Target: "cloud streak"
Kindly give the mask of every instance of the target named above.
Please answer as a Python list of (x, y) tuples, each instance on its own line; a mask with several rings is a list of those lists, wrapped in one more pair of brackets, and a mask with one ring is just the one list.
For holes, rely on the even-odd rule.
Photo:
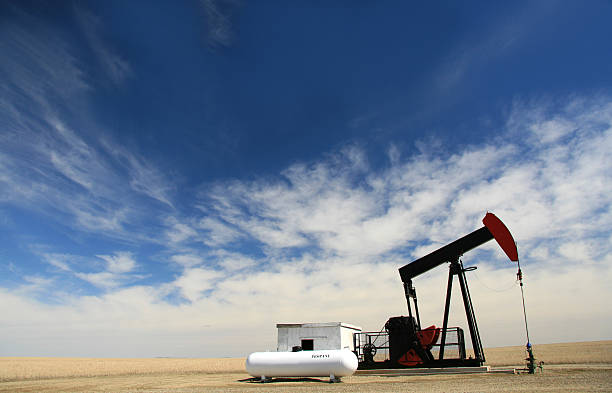
[[(173, 209), (172, 194), (175, 190), (166, 177), (155, 165), (123, 147), (98, 125), (88, 121), (92, 117), (84, 103), (95, 88), (89, 83), (89, 75), (81, 69), (73, 47), (63, 40), (56, 29), (23, 12), (3, 25), (0, 40), (0, 68), (5, 76), (0, 83), (0, 177), (0, 201), (38, 212), (83, 230), (128, 239), (148, 238), (151, 233), (130, 231), (136, 224), (147, 220), (143, 207), (154, 201), (164, 204), (168, 214)], [(45, 34), (32, 34), (26, 26), (34, 26)], [(94, 17), (83, 11), (78, 11), (83, 18)], [(113, 56), (105, 51), (103, 57)]]
[[(10, 320), (19, 321), (21, 336), (32, 337), (45, 325), (47, 338), (61, 337), (57, 317), (71, 322), (70, 333), (84, 338), (69, 353), (73, 355), (121, 355), (123, 349), (146, 357), (167, 354), (186, 356), (241, 356), (253, 350), (274, 349), (274, 324), (279, 322), (343, 320), (377, 331), (389, 316), (406, 313), (398, 268), (432, 250), (480, 227), (485, 211), (494, 211), (509, 227), (517, 240), (525, 275), (528, 312), (534, 342), (599, 339), (611, 336), (612, 316), (604, 302), (610, 295), (612, 231), (612, 166), (608, 155), (612, 148), (612, 100), (602, 97), (538, 102), (516, 102), (505, 124), (488, 143), (468, 146), (447, 156), (437, 155), (423, 145), (420, 153), (404, 158), (396, 151), (386, 167), (372, 168), (362, 150), (352, 145), (315, 162), (295, 164), (275, 176), (246, 181), (225, 181), (203, 186), (193, 204), (197, 208), (173, 218), (162, 217), (160, 226), (166, 229), (166, 260), (174, 269), (174, 275), (154, 285), (140, 283), (136, 268), (146, 271), (146, 265), (135, 262), (134, 254), (112, 253), (97, 256), (103, 268), (80, 270), (64, 256), (54, 254), (48, 260), (58, 282), (67, 273), (104, 289), (99, 295), (83, 296), (64, 294), (62, 305), (49, 305), (18, 294), (48, 288), (50, 283), (32, 278), (23, 282), (23, 292), (0, 291), (0, 300)], [(515, 270), (493, 242), (463, 257), (466, 265), (478, 264), (479, 270), (468, 278), (485, 346), (519, 344), (524, 341), (519, 291), (515, 283)], [(423, 321), (440, 324), (447, 271), (441, 268), (417, 278)], [(96, 349), (91, 340), (112, 333), (117, 338), (115, 347)], [(452, 307), (451, 324), (464, 324), (460, 307)], [(8, 347), (16, 354), (29, 354), (33, 347)], [(13, 327), (0, 327), (3, 337), (11, 337)], [(154, 339), (161, 335), (170, 338), (162, 343)], [(49, 354), (60, 349), (48, 344)], [(156, 342), (151, 348), (138, 342)], [(87, 182), (72, 182), (85, 189)]]
[[(517, 108), (508, 120), (508, 134), (493, 139), (492, 143), (470, 147), (443, 160), (424, 153), (380, 171), (366, 170), (342, 153), (329, 162), (308, 165), (299, 164), (290, 168), (276, 181), (257, 181), (249, 183), (235, 183), (214, 189), (209, 195), (214, 202), (214, 213), (253, 238), (272, 248), (286, 248), (309, 245), (339, 255), (381, 255), (407, 244), (419, 244), (430, 241), (439, 244), (449, 241), (457, 234), (471, 230), (487, 210), (495, 211), (508, 218), (518, 227), (519, 241), (534, 241), (541, 237), (567, 239), (576, 232), (609, 231), (610, 162), (607, 153), (610, 148), (610, 105), (608, 101), (593, 102), (586, 112), (584, 106), (573, 101), (564, 105), (558, 114), (544, 118)], [(513, 133), (521, 133), (514, 144), (506, 142)], [(517, 119), (524, 116), (531, 121), (517, 123)], [(587, 219), (598, 224), (592, 226), (585, 223)]]
[(77, 21), (86, 40), (97, 60), (108, 77), (116, 84), (121, 84), (124, 80), (132, 75), (132, 70), (128, 62), (118, 55), (102, 37), (101, 32), (101, 21), (93, 14), (85, 9), (75, 5), (74, 10)]
[[(95, 258), (66, 254), (41, 253), (41, 255), (46, 262), (57, 269), (56, 273), (58, 272), (71, 277), (75, 277), (88, 283), (96, 287), (108, 290), (139, 280), (142, 276), (133, 273), (139, 266), (134, 259), (132, 253), (123, 251), (124, 252), (117, 252), (113, 255), (96, 255)], [(100, 269), (100, 261), (104, 261), (104, 266)]]
[[(481, 226), (480, 221), (487, 210), (495, 212), (510, 228), (518, 242), (527, 285), (528, 309), (535, 340), (557, 341), (610, 338), (612, 318), (605, 301), (610, 295), (612, 231), (612, 101), (607, 97), (576, 97), (564, 99), (515, 101), (503, 125), (491, 130), (487, 142), (458, 148), (418, 141), (419, 154), (407, 155), (391, 144), (386, 165), (372, 166), (364, 150), (352, 144), (313, 161), (295, 163), (279, 173), (248, 180), (222, 179), (193, 191), (181, 189), (181, 204), (176, 201), (180, 186), (161, 170), (159, 164), (114, 141), (102, 126), (81, 118), (92, 119), (81, 102), (94, 92), (93, 80), (80, 68), (71, 48), (51, 26), (40, 25), (47, 34), (33, 36), (22, 24), (12, 22), (0, 26), (0, 67), (5, 76), (0, 82), (0, 204), (17, 207), (60, 226), (75, 239), (91, 233), (108, 244), (73, 253), (58, 245), (31, 245), (32, 252), (44, 262), (39, 271), (23, 272), (12, 265), (6, 270), (20, 279), (8, 288), (0, 288), (0, 305), (9, 324), (0, 325), (0, 343), (6, 353), (21, 355), (126, 356), (240, 356), (254, 350), (274, 349), (274, 324), (280, 322), (343, 320), (377, 331), (389, 316), (406, 312), (397, 268)], [(519, 344), (523, 340), (520, 298), (513, 285), (515, 270), (492, 243), (465, 256), (465, 263), (480, 265), (470, 284), (485, 345)], [(440, 324), (446, 274), (443, 268), (418, 278), (424, 322)], [(110, 62), (103, 64), (111, 81), (119, 84), (133, 71), (99, 39), (99, 26), (93, 15), (77, 10), (82, 23), (93, 20), (92, 27), (82, 26), (93, 51)], [(461, 309), (455, 309), (450, 323), (461, 324)], [(220, 29), (218, 45), (229, 43)], [(112, 345), (97, 345), (112, 336)]]

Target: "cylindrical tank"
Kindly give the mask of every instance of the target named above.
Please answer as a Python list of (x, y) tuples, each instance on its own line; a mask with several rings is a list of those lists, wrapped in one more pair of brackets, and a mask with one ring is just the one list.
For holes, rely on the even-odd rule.
[(316, 377), (331, 376), (340, 377), (352, 375), (358, 367), (358, 360), (354, 353), (346, 349), (341, 350), (324, 350), (292, 352), (256, 352), (249, 355), (246, 360), (246, 370), (251, 376), (258, 377)]

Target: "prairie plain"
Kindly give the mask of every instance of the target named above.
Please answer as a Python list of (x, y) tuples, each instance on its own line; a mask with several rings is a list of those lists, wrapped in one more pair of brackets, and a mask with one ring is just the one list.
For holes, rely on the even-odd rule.
[[(0, 357), (0, 392), (196, 392), (288, 391), (345, 392), (397, 392), (401, 391), (422, 392), (612, 392), (612, 340), (604, 341), (536, 345), (534, 349), (537, 360), (544, 362), (544, 370), (533, 375), (523, 373), (513, 374), (505, 372), (481, 374), (393, 376), (368, 376), (356, 375), (344, 378), (341, 384), (329, 384), (327, 378), (278, 379), (266, 384), (251, 381), (244, 368), (244, 358), (202, 359), (121, 359)], [(523, 368), (525, 352), (522, 346), (485, 349), (488, 364), (494, 369)]]

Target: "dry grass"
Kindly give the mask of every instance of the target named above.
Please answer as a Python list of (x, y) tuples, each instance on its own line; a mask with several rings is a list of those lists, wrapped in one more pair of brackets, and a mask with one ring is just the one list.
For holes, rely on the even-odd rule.
[(309, 378), (297, 380), (283, 380), (265, 384), (248, 382), (245, 373), (172, 375), (144, 375), (77, 378), (64, 378), (30, 381), (21, 381), (0, 383), (0, 392), (25, 393), (88, 392), (94, 393), (111, 392), (115, 393), (152, 392), (184, 393), (207, 392), (374, 392), (404, 392), (423, 393), (446, 392), (519, 392), (523, 393), (544, 392), (612, 392), (612, 367), (607, 368), (592, 366), (595, 368), (553, 368), (546, 370), (543, 374), (529, 375), (497, 374), (416, 376), (385, 377), (377, 376), (354, 376), (344, 378), (342, 384), (328, 384), (326, 378)]
[[(534, 345), (533, 349), (537, 362), (542, 361), (546, 364), (612, 364), (612, 340), (606, 341), (599, 341), (575, 343), (566, 343)], [(514, 346), (512, 347), (490, 348), (485, 350), (486, 364), (494, 367), (499, 366), (514, 366), (524, 364), (526, 355), (525, 347), (521, 346)]]
[[(543, 344), (534, 346), (534, 354), (538, 362), (543, 360), (545, 364), (612, 364), (612, 340), (600, 341), (573, 343)], [(508, 347), (488, 348), (484, 350), (486, 359), (486, 364), (493, 367), (508, 366), (515, 366), (524, 365), (527, 354), (524, 346), (510, 346)], [(389, 355), (384, 351), (380, 351), (375, 358), (378, 361), (384, 361)], [(473, 356), (473, 352), (467, 349), (467, 356)]]
[[(342, 384), (328, 384), (326, 378), (308, 378), (300, 380), (286, 380), (268, 384), (250, 383), (244, 368), (244, 359), (86, 359), (64, 358), (0, 358), (0, 392), (46, 392), (50, 393), (61, 392), (181, 392), (224, 391), (295, 392), (306, 391), (329, 392), (395, 392), (400, 391), (425, 392), (612, 392), (612, 341), (539, 345), (534, 348), (537, 359), (546, 361), (544, 374), (528, 375), (496, 374), (408, 376), (395, 377), (355, 376), (345, 378)], [(524, 347), (519, 347), (490, 348), (485, 351), (489, 365), (496, 366), (510, 365), (519, 366), (524, 364)]]
[(0, 362), (0, 381), (10, 381), (44, 379), (63, 377), (86, 377), (132, 375), (165, 374), (220, 373), (244, 372), (244, 359), (235, 358), (207, 359), (174, 359), (170, 358), (154, 359), (70, 358), (35, 358), (1, 357)]

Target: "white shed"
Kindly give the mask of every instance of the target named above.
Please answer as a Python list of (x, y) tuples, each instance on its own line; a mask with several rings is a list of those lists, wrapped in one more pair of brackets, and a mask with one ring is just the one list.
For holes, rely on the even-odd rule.
[(277, 324), (278, 334), (278, 342), (277, 351), (281, 352), (292, 351), (294, 347), (298, 346), (305, 350), (341, 349), (346, 348), (352, 351), (354, 348), (353, 333), (361, 332), (361, 328), (353, 325), (341, 322), (329, 322), (327, 323), (312, 323), (290, 324)]

